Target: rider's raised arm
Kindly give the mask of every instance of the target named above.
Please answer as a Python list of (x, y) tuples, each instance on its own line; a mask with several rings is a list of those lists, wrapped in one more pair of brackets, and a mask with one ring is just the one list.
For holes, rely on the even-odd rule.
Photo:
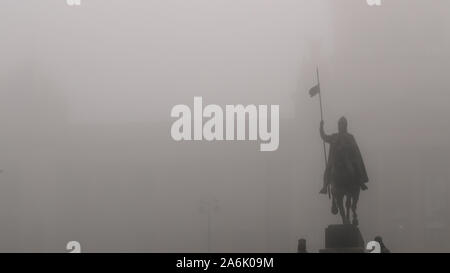
[(324, 131), (324, 123), (325, 122), (321, 121), (320, 126), (320, 135), (324, 142), (330, 143), (332, 138), (331, 136), (326, 134)]

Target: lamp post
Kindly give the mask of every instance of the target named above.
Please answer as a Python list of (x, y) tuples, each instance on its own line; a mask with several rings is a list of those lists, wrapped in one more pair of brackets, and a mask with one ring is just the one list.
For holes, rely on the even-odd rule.
[(214, 198), (207, 198), (209, 199), (204, 199), (200, 201), (200, 213), (205, 214), (206, 214), (207, 218), (207, 246), (208, 252), (211, 252), (212, 231), (212, 214), (215, 212), (219, 211), (218, 200)]

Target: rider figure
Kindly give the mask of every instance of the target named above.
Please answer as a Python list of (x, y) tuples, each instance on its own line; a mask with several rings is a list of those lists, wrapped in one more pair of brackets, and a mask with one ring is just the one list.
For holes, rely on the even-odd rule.
[(366, 183), (369, 181), (366, 171), (364, 163), (359, 148), (353, 136), (347, 132), (347, 121), (345, 117), (341, 117), (338, 122), (338, 133), (330, 135), (326, 135), (324, 131), (324, 123), (322, 120), (320, 126), (320, 134), (323, 141), (330, 144), (329, 156), (324, 176), (323, 187), (320, 192), (322, 194), (326, 194), (328, 185), (331, 184), (332, 174), (339, 170), (345, 169), (347, 173), (352, 175), (349, 178), (352, 183), (358, 183), (363, 191), (367, 189)]

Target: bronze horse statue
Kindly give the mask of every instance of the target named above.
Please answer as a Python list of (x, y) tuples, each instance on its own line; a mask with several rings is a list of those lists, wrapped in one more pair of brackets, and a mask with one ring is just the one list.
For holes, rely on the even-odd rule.
[[(359, 225), (358, 216), (356, 212), (361, 189), (366, 191), (368, 179), (364, 163), (358, 146), (353, 136), (347, 132), (347, 121), (343, 116), (338, 123), (339, 132), (332, 135), (326, 135), (323, 128), (323, 121), (321, 122), (320, 131), (323, 141), (330, 144), (329, 156), (324, 176), (324, 184), (320, 193), (324, 194), (328, 193), (331, 198), (332, 202), (331, 212), (335, 215), (339, 212), (341, 216), (343, 224), (348, 224)], [(352, 212), (352, 221), (350, 221), (350, 208)], [(345, 199), (345, 208), (344, 205), (344, 197)]]

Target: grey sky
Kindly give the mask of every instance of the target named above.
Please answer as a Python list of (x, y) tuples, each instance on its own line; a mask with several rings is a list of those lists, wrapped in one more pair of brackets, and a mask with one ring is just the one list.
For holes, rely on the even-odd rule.
[[(329, 200), (316, 194), (320, 188), (323, 166), (318, 127), (320, 120), (317, 100), (309, 98), (307, 91), (315, 82), (315, 67), (319, 64), (327, 132), (335, 131), (337, 119), (344, 114), (361, 147), (371, 180), (368, 192), (363, 193), (359, 210), (362, 233), (368, 238), (381, 234), (392, 249), (402, 251), (450, 251), (450, 243), (432, 234), (447, 234), (450, 228), (449, 203), (450, 126), (446, 118), (450, 112), (447, 72), (450, 68), (450, 36), (449, 1), (385, 0), (381, 7), (369, 7), (364, 0), (333, 1), (329, 0), (178, 0), (82, 0), (81, 7), (68, 7), (63, 0), (2, 0), (0, 4), (0, 127), (0, 168), (5, 170), (0, 176), (0, 217), (5, 224), (0, 231), (0, 251), (63, 251), (66, 241), (79, 239), (88, 251), (205, 251), (205, 218), (197, 211), (200, 200), (213, 196), (219, 200), (221, 210), (215, 215), (213, 251), (295, 251), (297, 238), (306, 237), (313, 251), (323, 247), (323, 228), (340, 220), (329, 214)], [(260, 153), (254, 144), (241, 143), (174, 143), (170, 136), (170, 109), (177, 104), (192, 104), (194, 96), (203, 96), (205, 103), (226, 104), (280, 104), (280, 150), (272, 154)]]

